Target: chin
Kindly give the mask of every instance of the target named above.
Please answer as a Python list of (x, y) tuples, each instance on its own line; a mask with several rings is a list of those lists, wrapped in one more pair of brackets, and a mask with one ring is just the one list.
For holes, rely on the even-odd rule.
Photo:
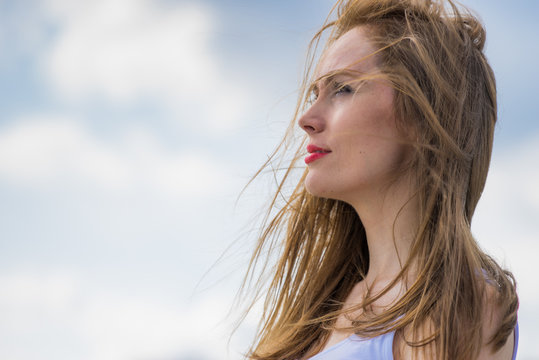
[(337, 200), (343, 200), (337, 191), (335, 185), (325, 179), (317, 178), (308, 174), (306, 178), (304, 183), (306, 191), (310, 194), (317, 197), (326, 198)]
[(308, 175), (307, 176), (304, 183), (306, 191), (310, 194), (314, 196), (321, 197), (326, 197), (325, 195), (326, 191), (324, 191), (324, 186), (320, 182)]

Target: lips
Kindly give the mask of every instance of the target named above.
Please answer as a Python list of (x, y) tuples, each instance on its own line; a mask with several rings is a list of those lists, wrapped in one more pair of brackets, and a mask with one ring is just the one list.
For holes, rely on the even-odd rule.
[(325, 156), (330, 153), (331, 153), (331, 151), (317, 146), (310, 143), (307, 147), (307, 151), (310, 155), (307, 156), (304, 160), (306, 164), (309, 164)]

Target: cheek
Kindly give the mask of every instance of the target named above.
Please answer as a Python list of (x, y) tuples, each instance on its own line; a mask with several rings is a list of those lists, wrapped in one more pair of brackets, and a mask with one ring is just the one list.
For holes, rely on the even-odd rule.
[(340, 123), (336, 125), (334, 135), (333, 143), (340, 148), (342, 153), (346, 153), (350, 158), (361, 157), (368, 154), (370, 156), (386, 152), (394, 152), (390, 149), (401, 137), (398, 132), (392, 112), (388, 111), (387, 107), (371, 106), (358, 106), (353, 111), (349, 111), (347, 115), (342, 117)]
[(406, 160), (410, 151), (403, 141), (404, 137), (398, 130), (392, 113), (386, 109), (371, 109), (362, 113), (364, 115), (355, 119), (355, 122), (350, 122), (349, 131), (340, 133), (338, 137), (334, 137), (339, 148), (340, 162), (343, 168), (338, 170), (340, 172), (345, 172), (351, 175), (353, 173), (360, 177), (376, 177), (386, 175), (396, 170), (400, 169)]

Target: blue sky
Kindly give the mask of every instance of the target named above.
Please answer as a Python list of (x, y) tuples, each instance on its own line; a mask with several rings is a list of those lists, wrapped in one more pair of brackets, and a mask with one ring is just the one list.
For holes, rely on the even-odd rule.
[[(0, 262), (0, 359), (237, 359), (251, 336), (255, 319), (249, 319), (227, 349), (227, 336), (233, 321), (226, 316), (246, 264), (246, 255), (253, 241), (253, 218), (265, 204), (271, 189), (271, 181), (260, 180), (236, 203), (242, 187), (276, 145), (290, 118), (308, 40), (324, 20), (332, 1), (316, 0), (256, 2), (250, 1), (53, 0), (0, 1)], [(538, 83), (539, 31), (535, 16), (539, 10), (539, 1), (514, 2), (477, 0), (465, 2), (482, 16), (487, 28), (487, 53), (498, 79), (500, 113), (491, 172), (472, 227), (482, 246), (513, 270), (519, 283), (521, 338), (520, 359), (538, 359), (537, 336), (539, 293), (534, 276), (539, 233), (539, 167)], [(216, 261), (230, 244), (232, 248), (221, 261)]]

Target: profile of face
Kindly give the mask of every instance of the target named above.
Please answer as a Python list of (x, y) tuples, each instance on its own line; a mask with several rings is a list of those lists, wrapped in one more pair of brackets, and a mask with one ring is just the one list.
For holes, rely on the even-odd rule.
[[(321, 79), (313, 85), (314, 98), (311, 105), (299, 119), (298, 124), (309, 136), (308, 155), (305, 159), (309, 169), (305, 182), (306, 190), (316, 196), (342, 200), (350, 203), (382, 188), (401, 166), (409, 154), (409, 146), (404, 145), (402, 132), (397, 129), (394, 111), (394, 90), (386, 80), (376, 79), (357, 81), (359, 74), (373, 74), (377, 69), (377, 56), (369, 56), (376, 50), (368, 39), (368, 28), (360, 26), (347, 32), (340, 37), (327, 49), (315, 71), (315, 79)], [(338, 71), (334, 76), (325, 77)]]

